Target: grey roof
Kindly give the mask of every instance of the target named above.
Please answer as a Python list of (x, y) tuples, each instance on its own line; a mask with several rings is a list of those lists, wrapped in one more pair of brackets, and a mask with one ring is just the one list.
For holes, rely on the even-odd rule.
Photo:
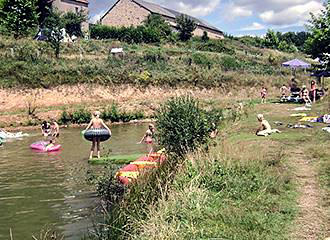
[[(169, 9), (153, 3), (147, 2), (143, 0), (133, 0), (135, 3), (145, 8), (151, 12), (154, 13), (162, 15), (167, 17), (174, 18), (178, 17), (179, 16), (183, 14), (174, 10)], [(194, 17), (193, 17), (189, 15), (185, 15), (189, 18), (195, 21), (197, 25), (208, 28), (215, 31), (223, 33), (222, 32), (222, 31), (211, 25), (206, 22)]]
[[(183, 14), (182, 13), (163, 7), (159, 5), (142, 0), (133, 0), (131, 1), (135, 3), (143, 8), (144, 8), (152, 13), (159, 14), (163, 16), (168, 17), (174, 19), (179, 16)], [(194, 17), (187, 15), (185, 15), (189, 18), (195, 21), (197, 25), (218, 32), (223, 33), (222, 31), (211, 25), (206, 22)], [(102, 20), (112, 9), (120, 0), (119, 0), (109, 9), (101, 19)]]

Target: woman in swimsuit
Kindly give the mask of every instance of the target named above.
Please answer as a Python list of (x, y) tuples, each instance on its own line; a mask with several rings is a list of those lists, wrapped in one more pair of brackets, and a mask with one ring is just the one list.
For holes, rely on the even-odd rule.
[(313, 79), (311, 82), (311, 92), (313, 100), (314, 103), (316, 100), (316, 92), (317, 88), (316, 83)]
[(153, 145), (154, 141), (153, 139), (155, 131), (155, 128), (153, 124), (149, 124), (148, 128), (145, 134), (142, 138), (139, 143), (140, 145), (143, 141), (144, 142), (147, 144), (148, 148), (148, 152), (151, 153), (153, 150)]
[[(94, 129), (100, 128), (104, 128), (108, 130), (110, 135), (111, 135), (111, 131), (106, 125), (100, 117), (100, 113), (99, 111), (95, 111), (93, 115), (94, 116), (85, 130), (87, 130), (91, 128)], [(90, 157), (88, 158), (92, 159), (95, 148), (96, 146), (97, 150), (97, 157), (100, 158), (100, 137), (94, 137), (92, 143), (91, 151), (90, 153)]]

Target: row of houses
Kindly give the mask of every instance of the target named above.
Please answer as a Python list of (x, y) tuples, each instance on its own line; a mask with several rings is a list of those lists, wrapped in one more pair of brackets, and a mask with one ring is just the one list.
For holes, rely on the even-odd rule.
[[(175, 29), (176, 24), (175, 20), (181, 13), (174, 10), (163, 7), (159, 5), (142, 0), (119, 0), (112, 5), (100, 19), (100, 24), (110, 26), (120, 27), (123, 26), (127, 27), (132, 26), (137, 26), (143, 24), (143, 21), (151, 14), (157, 14), (161, 16)], [(69, 11), (78, 12), (82, 10), (88, 14), (88, 8), (89, 4), (88, 0), (52, 0), (52, 5), (58, 9), (63, 12)], [(202, 20), (188, 15), (188, 17), (194, 20), (197, 25), (197, 27), (193, 34), (196, 36), (202, 36), (204, 32), (207, 32), (209, 37), (215, 39), (223, 39), (224, 35), (222, 31), (208, 23)], [(84, 30), (88, 30), (88, 24), (86, 21), (82, 26)]]

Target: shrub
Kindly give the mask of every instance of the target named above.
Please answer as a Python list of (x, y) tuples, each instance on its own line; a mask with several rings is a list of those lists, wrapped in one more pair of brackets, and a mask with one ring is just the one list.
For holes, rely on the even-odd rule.
[(239, 64), (236, 59), (230, 56), (224, 56), (223, 58), (222, 56), (221, 62), (222, 68), (226, 71), (233, 70), (237, 70), (239, 68)]
[(201, 36), (202, 41), (206, 42), (209, 41), (208, 33), (205, 31), (203, 31), (203, 33), (202, 38)]
[(90, 111), (84, 108), (81, 108), (73, 112), (71, 122), (75, 124), (79, 124), (86, 123), (90, 122), (92, 116), (91, 115)]
[(157, 31), (157, 35), (159, 35), (159, 37), (163, 39), (167, 39), (171, 37), (172, 33), (172, 31), (170, 25), (166, 22), (164, 18), (157, 14), (150, 14), (146, 20), (145, 19), (144, 24), (148, 29), (152, 29)]
[(142, 59), (148, 62), (152, 62), (155, 63), (165, 61), (166, 57), (164, 53), (161, 49), (148, 49), (144, 55)]
[(161, 146), (165, 147), (169, 152), (180, 157), (185, 155), (188, 151), (193, 151), (201, 145), (207, 142), (211, 128), (212, 123), (208, 121), (205, 111), (200, 108), (198, 101), (189, 96), (179, 97), (171, 99), (161, 106), (156, 115), (159, 142)]
[(179, 37), (181, 41), (188, 41), (193, 35), (194, 30), (197, 28), (195, 21), (186, 15), (182, 14), (176, 18), (177, 28), (179, 33)]
[(140, 26), (136, 27), (119, 27), (121, 28), (98, 25), (94, 25), (91, 29), (91, 38), (96, 39), (113, 39), (123, 41), (129, 43), (157, 43), (161, 41), (161, 36), (160, 32), (156, 29), (151, 27)]
[(224, 41), (218, 40), (210, 40), (205, 43), (206, 42), (200, 42), (196, 45), (196, 49), (200, 51), (205, 51), (222, 53), (233, 54), (235, 53), (235, 51), (226, 47), (225, 46), (223, 42)]
[(71, 122), (72, 116), (70, 116), (70, 114), (65, 110), (64, 110), (61, 115), (60, 119), (58, 120), (59, 124), (60, 124), (63, 125), (61, 124), (65, 125)]
[(101, 115), (101, 118), (107, 121), (115, 122), (119, 122), (120, 120), (120, 115), (118, 107), (118, 105), (114, 103), (109, 107), (104, 109), (104, 110)]
[(191, 57), (192, 57), (192, 61), (196, 64), (198, 65), (202, 65), (211, 66), (213, 63), (212, 59), (207, 55), (202, 53), (193, 53)]

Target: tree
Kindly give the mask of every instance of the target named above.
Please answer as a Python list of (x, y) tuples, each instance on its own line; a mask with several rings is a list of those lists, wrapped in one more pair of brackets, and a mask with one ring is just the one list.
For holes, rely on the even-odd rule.
[(147, 29), (148, 28), (155, 30), (159, 35), (161, 39), (167, 39), (171, 36), (172, 32), (172, 30), (170, 26), (165, 20), (164, 18), (157, 14), (150, 14), (146, 20), (144, 21), (144, 25)]
[(44, 20), (49, 16), (51, 9), (52, 5), (52, 1), (50, 0), (37, 0), (36, 6), (37, 4), (38, 19), (39, 25), (43, 27)]
[(272, 48), (276, 49), (278, 47), (279, 43), (279, 39), (278, 37), (279, 35), (272, 30), (268, 29), (268, 30), (265, 37), (264, 42), (265, 47)]
[(206, 42), (209, 41), (208, 33), (205, 31), (204, 30), (201, 40), (202, 38), (202, 41)]
[(26, 36), (30, 31), (32, 29), (36, 27), (38, 22), (38, 17), (36, 4), (36, 0), (2, 0), (1, 5), (2, 3), (2, 7), (0, 10), (0, 23), (9, 33), (13, 34), (15, 38), (21, 37), (22, 36)]
[(56, 58), (59, 58), (61, 43), (61, 42), (64, 38), (65, 21), (64, 20), (60, 13), (55, 10), (52, 10), (47, 18), (45, 19), (44, 24), (44, 33), (47, 38), (47, 41), (52, 48), (54, 49)]
[(66, 31), (69, 35), (71, 37), (74, 35), (78, 37), (82, 37), (83, 35), (82, 29), (81, 28), (81, 24), (87, 20), (87, 16), (84, 11), (79, 11), (81, 12), (75, 13), (70, 11), (70, 12), (65, 13), (63, 16), (64, 23)]
[(311, 13), (311, 20), (309, 21), (310, 25), (307, 28), (311, 34), (308, 38), (306, 42), (306, 49), (308, 54), (315, 58), (319, 58), (322, 61), (326, 61), (327, 54), (330, 54), (330, 0), (325, 4), (325, 9), (321, 11), (320, 15), (315, 15)]
[(179, 37), (181, 41), (187, 41), (193, 36), (193, 32), (197, 27), (197, 26), (194, 20), (190, 18), (186, 15), (182, 14), (176, 18), (177, 28), (179, 32)]
[(288, 52), (292, 53), (297, 51), (297, 49), (294, 44), (290, 43), (286, 42), (288, 41), (283, 40), (279, 42), (277, 49), (281, 51)]

